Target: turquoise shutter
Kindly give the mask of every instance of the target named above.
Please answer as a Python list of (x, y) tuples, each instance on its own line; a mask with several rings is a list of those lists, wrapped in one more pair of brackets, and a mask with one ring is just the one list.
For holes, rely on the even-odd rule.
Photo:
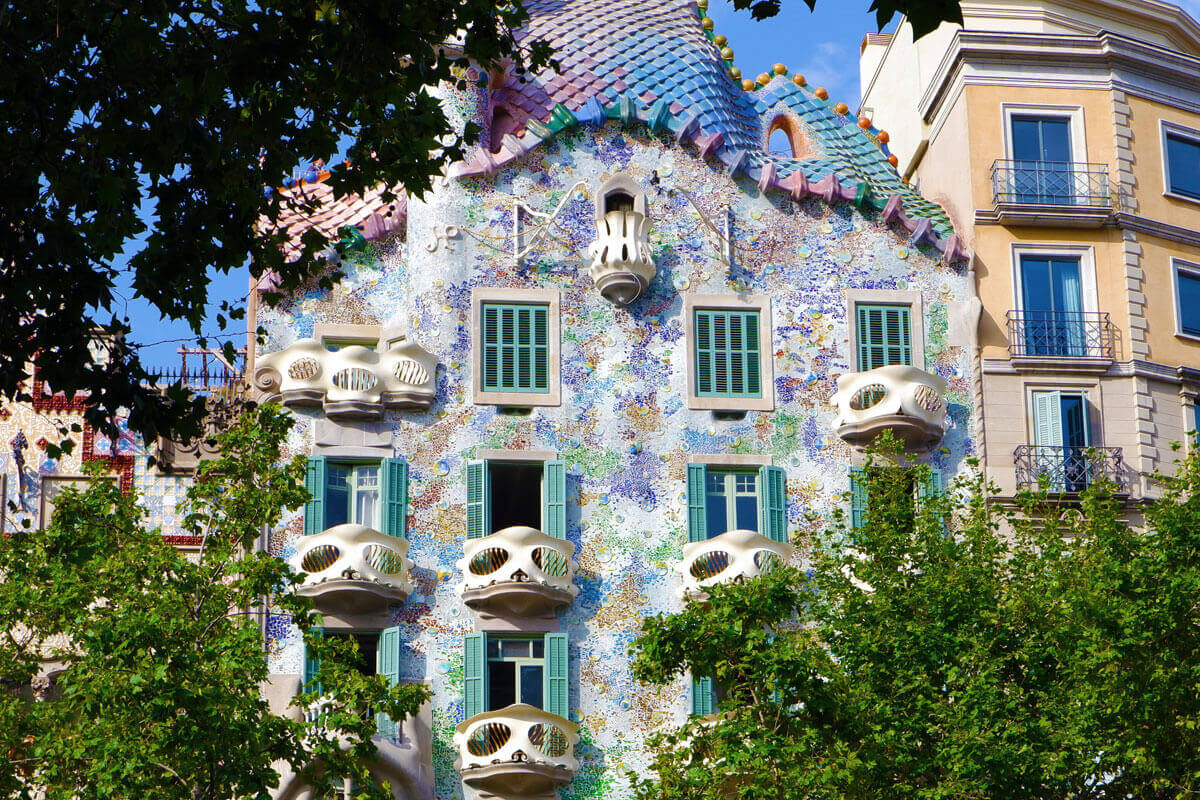
[(715, 713), (713, 683), (711, 678), (705, 677), (692, 681), (691, 702), (692, 709), (691, 714), (699, 716), (709, 716)]
[(408, 469), (406, 461), (402, 459), (389, 458), (383, 460), (381, 466), (381, 503), (382, 507), (381, 524), (381, 532), (387, 535), (401, 538), (405, 537), (408, 499)]
[(713, 361), (714, 357), (712, 341), (712, 312), (701, 310), (696, 310), (694, 320), (694, 346), (696, 357), (696, 392), (699, 397), (713, 394)]
[(486, 304), (482, 307), (481, 320), (482, 329), (481, 333), (483, 346), (481, 357), (481, 379), (484, 391), (496, 391), (500, 389), (500, 346), (499, 342), (500, 308), (494, 305)]
[(549, 391), (549, 307), (545, 305), (488, 303), (482, 306), (482, 333), (483, 351), (481, 355), (482, 384), (485, 391), (531, 392), (544, 393)]
[(318, 534), (325, 530), (325, 496), (328, 471), (326, 457), (310, 457), (308, 461), (305, 482), (305, 486), (312, 497), (305, 506), (304, 519), (304, 535), (313, 535)]
[[(377, 673), (385, 678), (391, 686), (396, 686), (399, 682), (401, 637), (399, 627), (392, 627), (380, 631), (377, 653)], [(397, 725), (387, 714), (379, 713), (376, 717), (377, 731), (378, 735), (389, 738), (395, 738), (397, 731)]]
[(758, 311), (722, 311), (697, 309), (694, 316), (695, 387), (697, 396), (726, 397), (762, 397), (761, 377), (760, 319)]
[(688, 538), (690, 542), (705, 541), (707, 537), (706, 491), (707, 472), (706, 465), (702, 464), (687, 463), (686, 488), (688, 512)]
[(566, 470), (564, 461), (549, 461), (544, 463), (542, 525), (544, 533), (553, 538), (566, 539)]
[(788, 542), (786, 506), (786, 474), (780, 466), (762, 466), (759, 472), (759, 508), (760, 514), (759, 533), (777, 542)]
[(491, 533), (490, 510), (490, 496), (487, 461), (472, 461), (467, 464), (466, 469), (467, 494), (466, 533), (467, 538), (481, 538)]
[(531, 306), (532, 324), (533, 329), (531, 338), (532, 348), (533, 372), (531, 390), (544, 393), (549, 391), (549, 343), (548, 306)]
[[(307, 645), (305, 651), (303, 682), (303, 691), (321, 693), (322, 689), (319, 679), (320, 665), (320, 660), (312, 655)], [(309, 635), (316, 638), (323, 638), (323, 631), (318, 628), (310, 629)]]
[(563, 633), (547, 633), (544, 638), (544, 670), (543, 709), (547, 712), (567, 719), (569, 713), (568, 702), (569, 698), (568, 683), (569, 666), (568, 661), (568, 636)]
[(487, 710), (486, 656), (486, 633), (471, 633), (464, 636), (464, 705), (465, 719), (468, 719)]
[(868, 507), (867, 486), (863, 469), (859, 467), (852, 467), (850, 471), (851, 506), (851, 526), (856, 529), (863, 526), (866, 520)]
[(858, 371), (865, 371), (889, 365), (912, 365), (910, 310), (909, 306), (887, 306), (858, 304), (856, 308), (856, 332), (858, 344)]
[(942, 472), (938, 469), (932, 468), (922, 483), (918, 488), (918, 498), (923, 499), (929, 497), (940, 495), (944, 489), (944, 484)]

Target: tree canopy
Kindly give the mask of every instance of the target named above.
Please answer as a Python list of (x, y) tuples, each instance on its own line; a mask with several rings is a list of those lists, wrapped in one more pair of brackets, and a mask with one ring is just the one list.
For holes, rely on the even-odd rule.
[[(263, 530), (277, 526), (284, 509), (295, 509), (307, 499), (302, 456), (279, 466), (282, 438), (292, 421), (275, 406), (247, 413), (230, 431), (220, 436), (222, 457), (202, 464), (187, 498), (184, 532), (204, 539), (200, 554), (189, 557), (168, 544), (158, 530), (149, 527), (135, 496), (122, 494), (115, 481), (96, 474), (84, 492), (68, 488), (56, 497), (52, 522), (44, 529), (22, 528), (0, 539), (0, 782), (0, 796), (13, 799), (266, 800), (283, 763), (306, 777), (318, 797), (331, 796), (334, 780), (352, 778), (359, 790), (355, 800), (392, 798), (370, 775), (378, 710), (398, 721), (415, 713), (429, 695), (424, 685), (390, 685), (383, 676), (366, 677), (352, 667), (354, 641), (314, 636), (311, 602), (294, 594), (299, 577), (282, 561), (254, 547)], [(323, 715), (275, 714), (260, 692), (269, 672), (260, 616), (267, 608), (293, 617), (307, 634), (307, 646), (320, 663)], [(311, 690), (297, 697), (301, 709), (318, 699)]]
[(913, 490), (923, 483), (909, 471), (877, 460), (863, 474), (869, 504), (865, 521), (857, 527), (841, 517), (813, 541), (810, 570), (783, 569), (740, 585), (717, 586), (706, 603), (693, 602), (680, 614), (648, 619), (634, 648), (636, 675), (652, 684), (667, 684), (687, 675), (710, 676), (719, 688), (719, 713), (709, 718), (691, 717), (682, 728), (656, 738), (651, 775), (642, 779), (637, 795), (658, 800), (893, 798), (1191, 798), (1200, 790), (1200, 458), (1193, 450), (1174, 478), (1160, 478), (1166, 494), (1145, 509), (1145, 529), (1128, 525), (1121, 505), (1102, 485), (1089, 490), (1078, 507), (1057, 505), (1031, 494), (1019, 515), (991, 503), (982, 480), (972, 479), (943, 495)]

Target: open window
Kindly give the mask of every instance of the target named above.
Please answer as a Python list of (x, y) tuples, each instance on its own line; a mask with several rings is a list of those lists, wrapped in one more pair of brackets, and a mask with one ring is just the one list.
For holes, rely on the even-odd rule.
[[(392, 686), (400, 682), (401, 640), (400, 627), (393, 627), (378, 631), (336, 631), (325, 629), (316, 629), (315, 634), (322, 638), (354, 639), (358, 647), (358, 657), (353, 666), (364, 676), (383, 675)], [(306, 652), (303, 679), (303, 690), (320, 693), (322, 689), (319, 677), (321, 661)], [(379, 712), (376, 716), (377, 735), (392, 737), (397, 735), (397, 724), (387, 715)]]
[(786, 518), (786, 477), (783, 468), (770, 466), (746, 469), (715, 467), (700, 463), (689, 463), (687, 467), (688, 524), (689, 542), (703, 541), (733, 530), (752, 530), (775, 541), (784, 542), (788, 541)]
[(309, 458), (305, 485), (312, 497), (305, 509), (305, 535), (315, 535), (335, 526), (349, 523), (356, 524), (396, 537), (405, 536), (408, 493), (408, 470), (405, 460), (392, 458), (377, 460), (339, 460), (321, 456)]
[(509, 527), (522, 526), (533, 528), (555, 538), (566, 538), (566, 468), (564, 461), (504, 461), (479, 460), (467, 464), (467, 538), (480, 538)]
[(568, 639), (566, 634), (558, 633), (530, 636), (487, 633), (474, 633), (464, 636), (464, 702), (466, 718), (490, 711), (496, 711), (514, 704), (524, 703), (564, 718), (568, 717)]

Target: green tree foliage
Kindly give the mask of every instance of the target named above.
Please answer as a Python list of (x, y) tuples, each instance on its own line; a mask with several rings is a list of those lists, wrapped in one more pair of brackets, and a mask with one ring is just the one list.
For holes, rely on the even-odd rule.
[[(53, 520), (46, 529), (20, 529), (0, 542), (0, 681), (0, 797), (25, 798), (39, 788), (47, 800), (129, 799), (210, 800), (268, 797), (280, 762), (308, 772), (318, 796), (327, 796), (332, 780), (347, 776), (359, 784), (362, 798), (391, 798), (391, 793), (373, 784), (366, 769), (373, 757), (374, 710), (384, 710), (398, 720), (414, 713), (429, 696), (424, 686), (388, 686), (384, 677), (365, 677), (348, 665), (356, 655), (352, 643), (313, 637), (311, 603), (293, 593), (298, 579), (285, 563), (254, 547), (261, 536), (279, 523), (283, 509), (295, 509), (307, 500), (300, 457), (281, 465), (281, 442), (292, 422), (277, 406), (248, 411), (230, 431), (220, 436), (222, 456), (202, 465), (187, 498), (185, 532), (204, 538), (199, 554), (190, 558), (165, 543), (159, 531), (146, 526), (145, 512), (111, 480), (95, 475), (85, 491), (66, 490), (56, 498)], [(259, 688), (268, 676), (261, 614), (267, 608), (293, 615), (322, 659), (320, 683), (333, 699), (318, 723), (272, 713)], [(48, 691), (39, 679), (54, 662), (62, 667)], [(318, 699), (310, 692), (296, 700), (302, 708)], [(44, 701), (34, 701), (30, 686), (41, 687)]]
[[(186, 320), (199, 335), (206, 311), (210, 270), (222, 274), (249, 262), (253, 275), (276, 271), (286, 291), (319, 274), (326, 285), (337, 277), (319, 254), (327, 245), (315, 231), (305, 236), (302, 257), (286, 263), (280, 250), (282, 234), (257, 222), (277, 217), (280, 193), (264, 194), (300, 165), (338, 153), (348, 137), (347, 165), (337, 168), (329, 181), (337, 194), (399, 184), (420, 195), (444, 166), (463, 157), (464, 138), (452, 134), (440, 106), (427, 90), (440, 82), (462, 80), (451, 71), (454, 63), (541, 65), (548, 55), (543, 45), (517, 42), (513, 33), (527, 16), (519, 3), (461, 0), (346, 2), (327, 0), (15, 0), (0, 4), (0, 123), (6, 169), (0, 214), (0, 396), (20, 397), (30, 362), (57, 391), (89, 393), (91, 423), (103, 426), (118, 408), (130, 409), (130, 426), (151, 441), (157, 433), (197, 432), (202, 403), (178, 389), (167, 397), (150, 389), (134, 342), (113, 341), (108, 360), (94, 358), (89, 346), (98, 331), (113, 337), (129, 329), (116, 314), (119, 255), (127, 255), (133, 290), (168, 318)], [(294, 206), (311, 211), (303, 197), (292, 195)], [(242, 312), (227, 306), (221, 316)]]
[(651, 776), (640, 781), (638, 797), (659, 800), (934, 798), (1195, 798), (1200, 793), (1200, 459), (1194, 451), (1181, 461), (1176, 477), (1160, 478), (1165, 496), (1145, 509), (1144, 527), (1131, 527), (1106, 486), (1090, 489), (1076, 509), (1048, 503), (1045, 494), (1026, 496), (1021, 514), (1008, 513), (987, 499), (988, 486), (971, 478), (944, 495), (913, 494), (921, 477), (876, 458), (865, 474), (869, 504), (866, 522), (856, 530), (840, 514), (812, 546), (811, 571), (781, 570), (744, 584), (714, 587), (708, 603), (692, 602), (682, 613), (648, 619), (634, 647), (636, 675), (652, 684), (667, 684), (687, 674), (712, 676), (722, 689), (718, 715), (655, 737)]

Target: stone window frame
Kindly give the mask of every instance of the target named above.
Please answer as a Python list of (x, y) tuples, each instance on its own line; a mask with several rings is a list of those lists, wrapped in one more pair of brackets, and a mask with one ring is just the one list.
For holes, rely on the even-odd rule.
[(1004, 156), (1006, 160), (1013, 160), (1012, 121), (1013, 116), (1038, 116), (1065, 118), (1069, 121), (1069, 127), (1071, 138), (1072, 164), (1087, 163), (1087, 143), (1083, 105), (1004, 102), (1001, 107), (1002, 113)]
[(1084, 313), (1100, 313), (1095, 248), (1092, 244), (1047, 244), (1032, 242), (1013, 242), (1010, 246), (1012, 297), (1012, 309), (1016, 311), (1024, 311), (1024, 303), (1021, 265), (1023, 256), (1076, 257), (1080, 260), (1081, 299)]
[[(471, 294), (472, 398), (473, 404), (518, 407), (556, 407), (561, 405), (561, 344), (560, 291), (555, 289), (537, 289), (486, 287), (475, 287)], [(482, 310), (484, 303), (515, 303), (547, 306), (549, 327), (548, 336), (548, 393), (484, 391), (482, 383)]]
[(922, 292), (915, 290), (850, 289), (845, 290), (849, 373), (858, 373), (858, 350), (857, 305), (884, 305), (905, 306), (909, 308), (910, 339), (913, 358), (913, 366), (922, 370), (926, 370), (923, 300)]
[(1163, 196), (1173, 199), (1194, 204), (1200, 204), (1200, 198), (1193, 197), (1175, 192), (1171, 189), (1170, 164), (1167, 153), (1167, 142), (1169, 133), (1188, 140), (1200, 146), (1200, 129), (1193, 128), (1163, 119), (1159, 119), (1159, 137), (1163, 187)]
[[(753, 410), (758, 411), (772, 411), (775, 407), (773, 328), (771, 298), (767, 295), (733, 294), (683, 294), (684, 334), (686, 358), (686, 400), (688, 409), (733, 412)], [(759, 343), (762, 396), (758, 398), (745, 398), (701, 397), (697, 395), (696, 382), (695, 314), (697, 310), (740, 311), (757, 311), (759, 315)]]

